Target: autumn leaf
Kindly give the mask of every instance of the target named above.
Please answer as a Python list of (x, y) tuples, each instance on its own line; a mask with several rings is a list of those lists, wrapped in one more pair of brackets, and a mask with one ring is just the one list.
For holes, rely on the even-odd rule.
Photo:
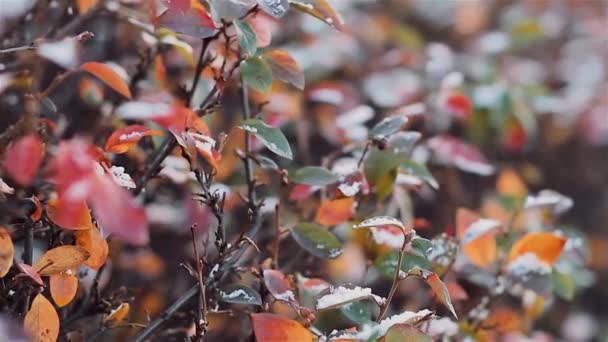
[(80, 14), (86, 13), (88, 11), (92, 8), (97, 4), (98, 0), (77, 0), (76, 5), (77, 3), (78, 10)]
[(31, 184), (35, 177), (42, 162), (44, 153), (44, 147), (42, 142), (35, 134), (31, 134), (24, 137), (20, 138), (10, 145), (3, 158), (3, 167), (9, 176), (16, 182), (22, 186), (27, 186)]
[(7, 274), (13, 263), (14, 253), (14, 248), (12, 240), (9, 231), (5, 228), (0, 226), (0, 278), (2, 278)]
[(67, 271), (54, 274), (50, 275), (50, 290), (51, 296), (54, 301), (58, 307), (63, 307), (70, 303), (74, 298), (77, 292), (78, 286), (78, 279), (76, 275), (75, 270), (67, 270)]
[(283, 50), (273, 50), (263, 53), (262, 58), (270, 67), (272, 71), (272, 76), (284, 82), (289, 83), (301, 90), (303, 90), (305, 85), (305, 80), (304, 75), (298, 64), (288, 52)]
[(537, 256), (539, 260), (551, 266), (555, 263), (560, 256), (563, 249), (567, 241), (565, 237), (560, 236), (547, 232), (537, 232), (533, 233), (528, 233), (518, 240), (512, 247), (509, 256), (509, 262), (513, 261), (519, 257), (529, 253), (531, 253)]
[(499, 194), (510, 197), (517, 198), (523, 198), (527, 195), (528, 191), (527, 187), (524, 182), (518, 174), (511, 168), (502, 170), (498, 176), (496, 185), (496, 189)]
[(107, 242), (103, 237), (100, 231), (97, 227), (92, 227), (91, 229), (78, 231), (75, 232), (76, 244), (84, 249), (90, 254), (89, 258), (85, 261), (85, 265), (93, 269), (99, 269), (107, 260), (109, 249)]
[(272, 296), (277, 300), (289, 302), (295, 302), (295, 296), (291, 288), (291, 282), (281, 271), (268, 269), (263, 271), (263, 277), (264, 283), (266, 287)]
[(33, 338), (35, 342), (47, 342), (56, 341), (59, 335), (60, 323), (58, 314), (53, 306), (42, 294), (38, 294), (34, 299), (31, 306), (24, 319), (24, 330)]
[(24, 263), (19, 263), (21, 264), (17, 264), (18, 268), (26, 275), (31, 279), (35, 281), (38, 285), (43, 286), (44, 286), (44, 283), (41, 277), (32, 266), (29, 265)]
[(311, 15), (331, 26), (339, 30), (343, 30), (343, 21), (341, 17), (336, 13), (327, 0), (290, 0), (291, 5), (298, 10)]
[(164, 135), (162, 131), (153, 129), (140, 125), (131, 125), (114, 131), (106, 140), (105, 149), (106, 151), (118, 154), (124, 153), (134, 146), (145, 136), (159, 136)]
[(89, 258), (90, 254), (84, 248), (70, 245), (64, 245), (49, 250), (43, 254), (33, 267), (41, 276), (46, 276), (66, 271), (79, 266)]
[(327, 201), (322, 202), (316, 213), (315, 220), (319, 224), (327, 226), (334, 226), (348, 221), (352, 217), (353, 213), (354, 198), (350, 197), (346, 198)]
[(93, 227), (92, 219), (89, 208), (85, 201), (75, 201), (71, 203), (67, 203), (59, 197), (48, 200), (46, 208), (46, 212), (50, 220), (62, 228), (74, 230), (87, 230)]
[(292, 342), (313, 342), (313, 337), (312, 333), (298, 322), (293, 320), (288, 319), (278, 315), (269, 313), (253, 313), (251, 316), (254, 333), (257, 341), (260, 342), (275, 342), (279, 341)]
[(482, 219), (477, 213), (465, 208), (458, 208), (456, 215), (456, 223), (457, 235), (461, 243), (462, 251), (473, 264), (482, 268), (488, 267), (497, 260), (496, 230), (502, 225), (496, 220)]
[(94, 62), (88, 62), (81, 65), (80, 69), (85, 71), (93, 75), (98, 78), (111, 88), (125, 97), (131, 99), (132, 95), (128, 86), (124, 79), (110, 67), (104, 63)]
[(394, 324), (388, 331), (384, 338), (384, 342), (433, 342), (433, 338), (426, 334), (422, 331), (414, 326), (410, 324)]
[(109, 314), (104, 320), (104, 322), (106, 325), (111, 327), (116, 325), (123, 321), (126, 317), (130, 310), (130, 307), (129, 303), (121, 303), (118, 307), (112, 310)]

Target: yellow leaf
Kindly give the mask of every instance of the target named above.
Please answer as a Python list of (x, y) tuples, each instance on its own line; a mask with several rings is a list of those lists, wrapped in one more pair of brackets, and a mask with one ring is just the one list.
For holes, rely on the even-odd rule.
[(79, 266), (90, 257), (90, 253), (83, 248), (77, 246), (65, 245), (48, 250), (38, 261), (34, 266), (34, 269), (42, 276), (46, 276), (69, 270)]
[(500, 173), (498, 177), (496, 186), (497, 192), (504, 196), (510, 197), (521, 198), (525, 197), (527, 195), (528, 191), (527, 187), (524, 182), (518, 174), (512, 169), (505, 169)]
[(51, 296), (58, 307), (62, 307), (70, 303), (76, 295), (78, 287), (78, 280), (74, 270), (67, 270), (69, 271), (57, 273), (50, 276), (50, 290)]
[(130, 307), (129, 303), (121, 303), (117, 308), (111, 311), (104, 321), (104, 323), (108, 325), (109, 326), (113, 326), (123, 321), (128, 313), (129, 313)]
[(32, 337), (35, 342), (52, 342), (57, 340), (59, 334), (60, 324), (59, 317), (54, 307), (42, 294), (38, 294), (34, 299), (31, 306), (24, 319), (24, 330)]
[(0, 278), (4, 277), (8, 272), (12, 265), (14, 256), (14, 248), (10, 234), (4, 227), (0, 227)]

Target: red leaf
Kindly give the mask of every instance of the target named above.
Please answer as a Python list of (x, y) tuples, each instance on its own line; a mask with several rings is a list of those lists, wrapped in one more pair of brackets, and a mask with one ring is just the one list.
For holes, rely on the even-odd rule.
[(457, 319), (457, 316), (450, 298), (449, 293), (445, 285), (438, 276), (434, 273), (430, 273), (426, 278), (427, 283), (431, 288), (437, 297), (439, 301), (445, 305), (449, 309), (453, 316)]
[(163, 135), (163, 131), (156, 130), (140, 125), (131, 125), (115, 131), (108, 138), (106, 142), (105, 149), (106, 151), (119, 154), (124, 153), (137, 144), (143, 137), (148, 136), (157, 135), (155, 136)]
[(20, 270), (32, 279), (38, 284), (44, 287), (44, 283), (42, 279), (36, 270), (31, 266), (27, 264), (22, 263), (17, 265)]
[(271, 44), (272, 36), (272, 23), (274, 20), (270, 16), (263, 13), (259, 13), (248, 17), (244, 20), (250, 25), (256, 36), (257, 40), (257, 47), (261, 48), (266, 47)]
[(144, 245), (148, 243), (149, 239), (146, 217), (144, 208), (138, 205), (128, 192), (122, 188), (111, 179), (109, 175), (105, 174), (103, 175), (96, 175), (88, 201), (92, 206), (94, 215), (105, 232), (113, 234), (119, 238), (134, 245)]
[(494, 173), (494, 168), (487, 160), (484, 156), (476, 147), (450, 135), (444, 134), (429, 139), (427, 143), (429, 148), (434, 152), (434, 155), (438, 163), (446, 165), (452, 165), (464, 171), (482, 175), (489, 175)]
[(94, 160), (95, 150), (90, 144), (82, 140), (73, 139), (69, 141), (61, 141), (58, 147), (56, 155), (51, 162), (50, 168), (52, 180), (56, 183), (58, 193), (62, 200), (71, 203), (65, 205), (71, 205), (76, 202), (85, 200), (89, 194), (91, 186), (91, 175), (95, 174), (93, 160)]
[(15, 141), (8, 149), (5, 154), (3, 162), (4, 169), (13, 180), (22, 186), (27, 186), (31, 184), (35, 177), (42, 162), (44, 151), (44, 146), (40, 139), (35, 134), (30, 134)]
[(449, 113), (454, 116), (460, 119), (467, 120), (471, 117), (472, 111), (472, 104), (470, 99), (465, 95), (459, 92), (452, 92), (446, 96), (444, 105)]
[(263, 54), (262, 57), (268, 64), (272, 68), (272, 76), (284, 82), (291, 84), (303, 91), (305, 83), (304, 75), (296, 61), (291, 56), (289, 53), (283, 50), (273, 50)]
[(205, 8), (197, 2), (191, 2), (191, 5), (196, 4), (183, 13), (181, 4), (179, 8), (169, 7), (166, 11), (161, 14), (156, 20), (157, 25), (168, 28), (173, 31), (194, 37), (200, 38), (204, 38), (212, 36), (216, 30), (216, 26), (213, 20)]
[(307, 198), (316, 190), (319, 188), (310, 185), (304, 184), (298, 184), (293, 187), (293, 188), (289, 195), (289, 200), (293, 201), (300, 200)]
[(81, 69), (93, 75), (98, 78), (111, 88), (127, 98), (131, 99), (132, 96), (128, 86), (123, 78), (116, 73), (112, 68), (105, 64), (97, 62), (88, 62), (81, 65)]

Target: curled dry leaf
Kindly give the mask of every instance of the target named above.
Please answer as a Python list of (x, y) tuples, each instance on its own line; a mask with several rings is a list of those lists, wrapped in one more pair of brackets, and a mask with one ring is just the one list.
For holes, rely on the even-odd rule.
[(319, 224), (327, 226), (334, 226), (348, 221), (352, 217), (353, 213), (354, 198), (350, 197), (327, 201), (322, 202), (316, 213), (315, 220)]
[(74, 298), (77, 292), (78, 286), (78, 279), (75, 270), (67, 270), (67, 271), (54, 274), (50, 275), (50, 289), (51, 297), (58, 307), (63, 307), (70, 303)]
[(93, 269), (99, 269), (107, 260), (109, 249), (107, 242), (103, 237), (98, 227), (93, 227), (90, 229), (75, 232), (76, 244), (84, 249), (90, 254), (89, 258), (85, 261), (85, 265)]
[(538, 232), (534, 233), (528, 233), (518, 240), (512, 247), (509, 256), (509, 261), (511, 262), (524, 255), (530, 253), (534, 254), (539, 260), (551, 266), (557, 261), (567, 241), (567, 238), (547, 232)]
[(8, 149), (5, 153), (3, 160), (3, 168), (11, 178), (21, 186), (27, 186), (32, 183), (42, 162), (44, 151), (44, 146), (41, 140), (34, 134), (30, 134), (15, 141)]
[(313, 337), (312, 333), (298, 322), (275, 314), (265, 313), (253, 313), (251, 316), (254, 333), (257, 341), (262, 342), (290, 341), (307, 342), (313, 342)]
[(43, 254), (34, 266), (34, 268), (41, 276), (46, 276), (66, 271), (79, 266), (85, 262), (91, 254), (83, 248), (78, 246), (64, 245), (66, 246), (60, 246), (49, 250)]
[(110, 67), (104, 63), (94, 62), (88, 62), (81, 65), (80, 69), (89, 73), (100, 79), (102, 81), (108, 86), (120, 94), (129, 99), (132, 97), (130, 90), (127, 84), (123, 78)]
[(31, 306), (24, 319), (24, 330), (32, 337), (34, 342), (45, 342), (56, 341), (59, 335), (60, 323), (58, 314), (53, 306), (42, 294), (38, 294), (34, 299)]
[(0, 278), (3, 278), (7, 274), (13, 263), (14, 253), (14, 248), (12, 240), (9, 231), (5, 228), (0, 226)]
[(159, 136), (164, 135), (162, 131), (153, 129), (140, 125), (131, 125), (114, 131), (108, 138), (105, 145), (105, 149), (106, 151), (119, 154), (124, 153), (134, 146), (145, 136)]
[(118, 307), (112, 310), (108, 316), (104, 319), (104, 323), (108, 326), (114, 326), (118, 324), (123, 321), (129, 312), (130, 311), (130, 307), (129, 303), (124, 302), (126, 303), (121, 303)]

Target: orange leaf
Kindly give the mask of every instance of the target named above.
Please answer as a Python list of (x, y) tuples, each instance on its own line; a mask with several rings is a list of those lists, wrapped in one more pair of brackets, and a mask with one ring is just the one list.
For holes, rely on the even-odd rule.
[(430, 273), (426, 278), (427, 283), (431, 288), (437, 297), (439, 301), (447, 307), (450, 311), (453, 316), (457, 319), (457, 316), (449, 295), (449, 293), (446, 287), (439, 277), (434, 273)]
[(84, 248), (76, 246), (64, 245), (49, 250), (45, 253), (40, 258), (34, 266), (34, 268), (40, 275), (45, 276), (65, 271), (79, 266), (89, 258), (90, 254)]
[(98, 78), (111, 88), (127, 98), (131, 99), (132, 96), (128, 86), (121, 76), (118, 75), (112, 68), (105, 64), (97, 62), (88, 62), (81, 65), (81, 69), (90, 73)]
[(513, 331), (521, 331), (525, 326), (521, 314), (514, 310), (509, 308), (497, 308), (490, 313), (488, 318), (482, 323), (481, 328), (490, 330), (495, 331), (502, 334)]
[(14, 248), (12, 240), (10, 234), (6, 228), (0, 226), (0, 278), (2, 278), (7, 274), (13, 263), (14, 253)]
[(474, 265), (484, 268), (496, 261), (497, 255), (497, 250), (495, 236), (495, 230), (501, 225), (498, 221), (483, 219), (476, 213), (465, 208), (458, 208), (456, 215), (456, 221), (457, 235), (462, 245), (462, 251)]
[(467, 228), (473, 223), (481, 217), (475, 212), (466, 208), (458, 208), (456, 212), (456, 230), (458, 239), (462, 239)]
[(255, 336), (258, 342), (274, 342), (278, 341), (291, 342), (313, 342), (313, 337), (312, 333), (298, 322), (293, 320), (288, 319), (278, 315), (267, 313), (258, 313), (256, 314), (251, 314), (252, 323)]
[(495, 235), (494, 231), (490, 231), (463, 245), (462, 250), (463, 252), (474, 265), (484, 268), (489, 266), (496, 261), (497, 255), (497, 251)]
[(77, 5), (79, 13), (81, 14), (85, 13), (89, 10), (96, 5), (98, 0), (77, 0)]
[(30, 199), (33, 203), (35, 208), (33, 212), (30, 214), (30, 218), (35, 222), (39, 221), (41, 219), (43, 211), (42, 209), (42, 205), (40, 201), (36, 196), (34, 196), (30, 197)]
[(47, 203), (46, 210), (48, 216), (51, 220), (62, 228), (74, 230), (87, 230), (93, 228), (92, 218), (88, 207), (85, 201), (75, 201), (68, 204), (59, 197), (50, 199)]
[(467, 293), (466, 292), (459, 283), (453, 281), (446, 284), (446, 287), (448, 291), (449, 295), (452, 300), (453, 301), (466, 300), (469, 298)]
[(99, 269), (106, 261), (108, 256), (109, 250), (107, 242), (103, 237), (100, 231), (97, 227), (92, 227), (91, 229), (78, 231), (75, 232), (76, 244), (84, 249), (90, 254), (89, 258), (85, 261), (85, 265), (94, 269)]
[(58, 307), (62, 307), (70, 303), (74, 298), (77, 292), (78, 286), (78, 280), (74, 270), (69, 270), (67, 271), (58, 273), (50, 275), (50, 290), (51, 296)]
[(547, 232), (537, 232), (535, 233), (528, 233), (518, 240), (512, 247), (509, 256), (509, 261), (512, 261), (521, 256), (528, 253), (533, 253), (543, 262), (551, 266), (556, 262), (560, 255), (567, 240), (566, 238)]
[(105, 149), (106, 151), (118, 154), (124, 153), (137, 144), (142, 137), (155, 135), (158, 136), (163, 135), (163, 132), (159, 130), (155, 130), (141, 125), (131, 125), (114, 131), (108, 138), (105, 145)]
[(23, 186), (27, 186), (31, 184), (36, 176), (42, 161), (44, 152), (44, 146), (41, 140), (34, 134), (31, 134), (20, 138), (10, 145), (3, 158), (3, 167), (7, 173), (14, 181)]
[(293, 85), (300, 90), (304, 90), (305, 82), (304, 75), (298, 64), (288, 52), (283, 50), (273, 50), (263, 54), (262, 59), (266, 61), (271, 68), (273, 77), (274, 77), (282, 81)]
[(528, 191), (527, 187), (524, 182), (518, 174), (512, 169), (504, 169), (499, 175), (497, 180), (496, 187), (497, 192), (504, 196), (519, 198), (523, 198), (527, 195)]
[(59, 335), (60, 323), (58, 314), (53, 306), (42, 294), (38, 294), (34, 299), (31, 306), (24, 319), (24, 330), (32, 337), (35, 342), (43, 342), (56, 341)]
[(317, 211), (315, 219), (316, 222), (322, 225), (329, 226), (333, 226), (348, 221), (352, 217), (353, 211), (354, 198), (350, 197), (346, 198), (322, 202), (321, 205)]

